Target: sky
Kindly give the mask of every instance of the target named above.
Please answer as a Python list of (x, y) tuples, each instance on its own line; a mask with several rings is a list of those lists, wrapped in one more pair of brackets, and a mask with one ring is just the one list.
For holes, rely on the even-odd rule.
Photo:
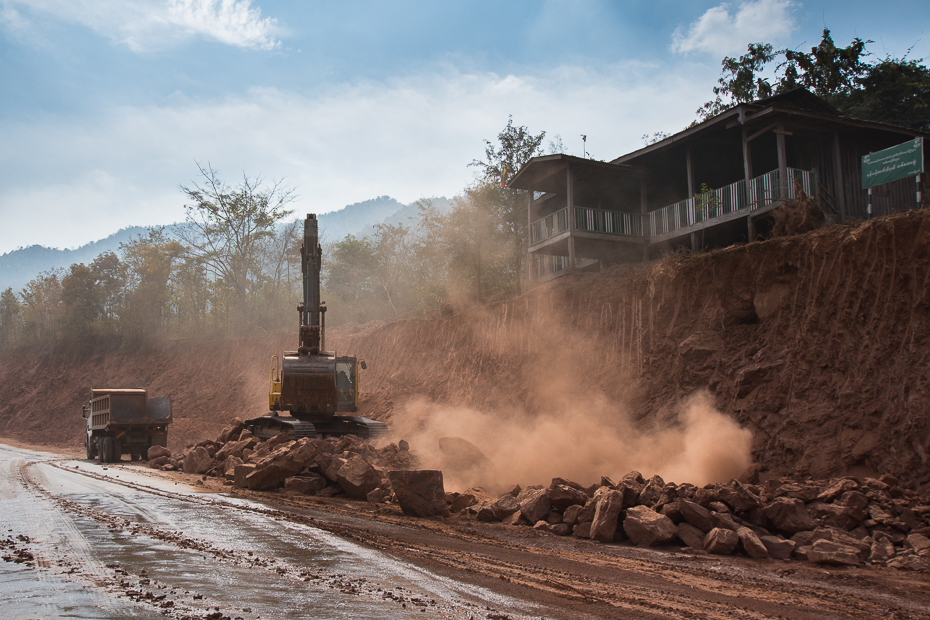
[(178, 187), (198, 182), (198, 165), (211, 166), (233, 187), (245, 176), (280, 182), (295, 190), (294, 214), (327, 212), (386, 194), (406, 204), (425, 197), (457, 195), (476, 178), (470, 165), (513, 117), (514, 123), (545, 134), (544, 146), (560, 137), (563, 152), (609, 160), (643, 146), (643, 134), (680, 131), (695, 118), (695, 109), (711, 98), (723, 56), (743, 54), (748, 43), (765, 41), (779, 48), (810, 49), (827, 26), (841, 47), (857, 37), (874, 41), (866, 48), (876, 57), (930, 58), (930, 10), (925, 1), (789, 0), (702, 1), (670, 0), (453, 2), (269, 0), (0, 0), (0, 254), (33, 244), (72, 249), (131, 225), (164, 225), (184, 220), (185, 197)]

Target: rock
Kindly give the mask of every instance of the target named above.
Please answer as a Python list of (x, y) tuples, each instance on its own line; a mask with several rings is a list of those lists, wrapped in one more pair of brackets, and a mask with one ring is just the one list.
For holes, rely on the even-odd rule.
[(522, 491), (517, 499), (519, 504), (521, 513), (531, 523), (536, 523), (541, 520), (543, 520), (550, 510), (551, 506), (547, 490), (543, 489), (535, 489), (528, 487)]
[(712, 485), (708, 485), (696, 490), (692, 499), (696, 503), (706, 508), (713, 502), (718, 501), (717, 488)]
[(776, 559), (780, 559), (785, 560), (789, 559), (797, 546), (795, 542), (776, 537), (776, 536), (767, 535), (758, 537), (767, 550), (769, 557)]
[(855, 481), (848, 479), (840, 479), (823, 490), (815, 499), (826, 502), (830, 502), (847, 492), (856, 490), (860, 487)]
[(677, 537), (678, 531), (673, 522), (668, 517), (657, 512), (646, 506), (637, 506), (628, 509), (623, 524), (623, 530), (633, 543), (639, 546), (650, 546), (667, 543)]
[[(583, 510), (583, 506), (577, 505), (572, 505), (567, 508), (563, 514), (563, 522), (568, 524), (573, 525), (578, 522), (578, 514)], [(593, 514), (592, 517), (593, 520)]]
[(785, 497), (779, 497), (764, 507), (764, 514), (778, 530), (785, 533), (792, 534), (803, 531), (814, 530), (817, 526), (805, 508), (803, 503), (800, 499)]
[(298, 476), (291, 476), (293, 477), (286, 478), (284, 482), (284, 492), (290, 494), (297, 494), (304, 495), (308, 494), (310, 486), (310, 480), (304, 477)]
[(366, 502), (372, 503), (379, 504), (383, 502), (384, 496), (384, 491), (379, 487), (369, 492), (366, 497)]
[(591, 522), (585, 522), (583, 523), (578, 523), (572, 528), (573, 535), (579, 538), (583, 538), (587, 539), (591, 538), (590, 532), (591, 530)]
[(221, 468), (225, 472), (234, 469), (238, 465), (243, 464), (243, 460), (235, 456), (230, 456), (225, 459)]
[[(578, 513), (576, 519), (576, 523), (589, 523), (593, 521), (597, 506), (597, 501), (592, 498), (588, 500)], [(626, 500), (624, 495), (624, 505), (626, 505)]]
[[(370, 492), (379, 487), (381, 483), (381, 476), (373, 467), (357, 454), (353, 453), (338, 470), (335, 477), (335, 482), (340, 485), (350, 498), (364, 500)], [(442, 500), (445, 507), (445, 496), (443, 492)]]
[(198, 446), (192, 450), (184, 457), (182, 466), (185, 473), (194, 474), (202, 474), (208, 472), (213, 466), (213, 460), (206, 448)]
[(623, 507), (623, 494), (618, 491), (609, 491), (600, 497), (600, 499), (597, 504), (590, 531), (590, 537), (595, 540), (605, 543), (612, 542), (616, 533), (619, 515)]
[(703, 548), (711, 554), (722, 555), (727, 555), (732, 554), (739, 542), (739, 537), (735, 531), (719, 528), (714, 528), (705, 536)]
[(234, 420), (232, 425), (225, 427), (217, 439), (217, 443), (223, 444), (235, 439), (238, 438), (244, 429), (244, 424), (243, 420), (237, 417)]
[(703, 544), (705, 533), (696, 527), (687, 522), (683, 522), (677, 525), (677, 537), (688, 547), (695, 549), (703, 549)]
[(170, 456), (157, 456), (159, 457), (150, 458), (148, 462), (148, 467), (155, 469), (159, 469), (170, 461)]
[(477, 520), (484, 522), (493, 522), (497, 520), (490, 506), (490, 502), (482, 502), (477, 508), (475, 512)]
[(582, 489), (563, 483), (557, 483), (555, 479), (547, 491), (551, 504), (561, 511), (563, 511), (570, 506), (577, 505), (583, 506), (589, 498), (586, 492)]
[(317, 494), (327, 487), (328, 482), (326, 478), (319, 474), (313, 472), (302, 474), (308, 481), (308, 494)]
[(453, 471), (460, 477), (477, 481), (493, 470), (493, 464), (479, 448), (470, 442), (460, 437), (441, 437), (438, 442), (442, 458), (441, 469), (448, 471)]
[(691, 501), (680, 499), (678, 503), (678, 507), (682, 517), (689, 523), (704, 532), (708, 532), (715, 527), (710, 511), (698, 504)]
[(514, 513), (519, 511), (520, 507), (516, 497), (509, 494), (505, 494), (493, 501), (490, 506), (496, 520), (500, 521)]
[(234, 472), (234, 486), (237, 488), (248, 488), (247, 480), (247, 476), (255, 470), (255, 464), (243, 464), (235, 467)]
[(886, 537), (882, 537), (874, 541), (871, 546), (868, 561), (873, 564), (885, 565), (887, 561), (895, 556), (895, 547)]
[(164, 457), (169, 458), (172, 456), (172, 452), (168, 448), (160, 446), (151, 446), (147, 452), (147, 459), (151, 461), (156, 458)]
[(454, 499), (450, 506), (451, 513), (458, 513), (465, 509), (478, 503), (478, 501), (475, 495), (466, 492), (466, 493), (460, 495)]
[(506, 525), (529, 525), (529, 523), (522, 515), (519, 511), (517, 511), (506, 517), (501, 521)]
[(660, 502), (661, 508), (660, 512), (677, 524), (683, 520), (680, 510), (680, 499), (676, 499), (664, 504)]
[(442, 472), (435, 470), (394, 470), (387, 473), (398, 502), (404, 514), (417, 517), (450, 516), (449, 508), (445, 501)]
[(283, 483), (285, 479), (293, 476), (293, 472), (281, 466), (272, 464), (261, 468), (256, 467), (252, 472), (247, 474), (246, 479), (246, 483), (249, 489), (262, 491), (275, 489)]
[(550, 525), (552, 525), (563, 523), (562, 514), (553, 508), (546, 516), (545, 519)]
[(398, 447), (399, 451), (404, 452), (410, 451), (409, 450), (409, 443), (405, 440), (401, 439), (398, 443)]
[(569, 536), (572, 532), (572, 526), (564, 523), (558, 523), (550, 526), (550, 532), (558, 536)]
[(551, 527), (549, 523), (544, 520), (539, 520), (533, 525), (533, 529), (539, 531), (546, 532), (550, 532)]
[(648, 506), (653, 506), (662, 493), (665, 487), (665, 482), (659, 475), (654, 475), (644, 486), (637, 499), (637, 505)]
[(711, 512), (711, 517), (715, 527), (726, 529), (736, 532), (740, 526), (729, 513)]
[(754, 559), (765, 559), (769, 556), (767, 548), (757, 535), (750, 529), (746, 527), (742, 527), (737, 530), (737, 534), (744, 549), (749, 556)]
[(760, 498), (745, 487), (747, 486), (733, 479), (730, 483), (719, 488), (718, 493), (719, 500), (725, 503), (731, 508), (739, 512), (747, 512), (762, 505)]
[(912, 533), (907, 536), (905, 544), (908, 547), (919, 553), (930, 550), (930, 539), (925, 535), (918, 533)]
[(807, 560), (813, 563), (822, 564), (858, 566), (860, 562), (857, 549), (827, 540), (817, 540), (807, 552)]
[(237, 439), (240, 441), (247, 439), (253, 438), (253, 434), (250, 430), (246, 429), (242, 431)]
[(252, 438), (238, 441), (232, 441), (225, 444), (213, 457), (217, 460), (224, 460), (231, 456), (242, 458), (244, 450), (253, 448), (258, 443), (256, 439)]

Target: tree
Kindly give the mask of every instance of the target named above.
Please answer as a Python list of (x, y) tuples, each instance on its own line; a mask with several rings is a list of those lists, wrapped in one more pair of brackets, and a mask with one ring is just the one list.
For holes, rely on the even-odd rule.
[(122, 308), (125, 293), (126, 281), (125, 266), (114, 252), (105, 252), (97, 257), (90, 266), (97, 287), (103, 330), (114, 333), (118, 331), (117, 322), (118, 316)]
[[(725, 57), (722, 63), (722, 76), (714, 88), (715, 100), (707, 103), (696, 112), (702, 121), (740, 103), (801, 87), (807, 88), (845, 114), (863, 119), (895, 124), (926, 131), (930, 129), (930, 70), (919, 61), (887, 57), (877, 63), (868, 63), (866, 46), (873, 41), (855, 38), (845, 47), (836, 47), (829, 29), (824, 28), (821, 42), (807, 52), (787, 49), (772, 52), (772, 45), (759, 43), (749, 45), (747, 54), (737, 59)], [(770, 86), (768, 78), (758, 76), (769, 64), (780, 58), (775, 70), (776, 82), (774, 88)]]
[(65, 340), (85, 343), (97, 333), (99, 326), (98, 322), (101, 312), (101, 303), (98, 292), (96, 279), (92, 269), (83, 264), (72, 264), (68, 273), (61, 281), (61, 292), (62, 320)]
[(4, 350), (13, 346), (17, 343), (22, 326), (21, 323), (22, 307), (11, 287), (9, 287), (0, 294), (0, 350)]
[(26, 284), (21, 293), (23, 301), (23, 327), (27, 335), (37, 342), (46, 343), (57, 340), (60, 325), (61, 281), (63, 270), (53, 269), (42, 273)]
[(293, 191), (278, 180), (266, 187), (263, 178), (244, 175), (240, 185), (234, 188), (225, 184), (209, 164), (205, 167), (197, 165), (203, 180), (202, 185), (195, 182), (190, 187), (181, 185), (180, 189), (193, 203), (185, 205), (188, 225), (180, 234), (192, 254), (205, 264), (214, 277), (221, 279), (233, 292), (234, 309), (239, 329), (245, 328), (248, 323), (248, 298), (250, 286), (260, 267), (259, 262), (261, 241), (274, 234), (274, 225), (292, 212), (283, 208), (295, 198)]
[(172, 293), (169, 287), (175, 263), (184, 254), (184, 247), (178, 242), (167, 237), (162, 227), (149, 229), (146, 237), (140, 235), (119, 246), (126, 266), (128, 289), (125, 310), (123, 314), (124, 332), (134, 337), (149, 337), (165, 333), (168, 327), (171, 310)]
[(498, 145), (485, 141), (485, 159), (473, 161), (470, 165), (478, 167), (481, 171), (480, 190), (476, 187), (469, 191), (481, 193), (481, 200), (474, 205), (487, 209), (490, 219), (501, 233), (509, 240), (513, 287), (516, 294), (520, 295), (523, 272), (523, 263), (527, 241), (527, 192), (506, 188), (506, 179), (517, 172), (533, 157), (542, 153), (540, 146), (545, 136), (545, 132), (535, 135), (530, 133), (525, 126), (514, 126), (511, 115), (506, 126), (497, 136)]

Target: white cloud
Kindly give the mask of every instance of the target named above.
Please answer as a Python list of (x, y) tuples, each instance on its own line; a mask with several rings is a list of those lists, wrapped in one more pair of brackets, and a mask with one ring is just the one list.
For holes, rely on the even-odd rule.
[(188, 184), (196, 175), (195, 161), (210, 163), (232, 184), (244, 173), (280, 179), (297, 189), (296, 213), (329, 211), (387, 193), (406, 204), (422, 197), (457, 194), (472, 180), (475, 170), (466, 164), (483, 155), (483, 139), (493, 139), (513, 114), (514, 122), (552, 137), (560, 133), (568, 153), (581, 155), (581, 134), (588, 135), (588, 153), (607, 160), (642, 146), (640, 135), (660, 130), (673, 131), (688, 125), (712, 75), (696, 76), (695, 67), (680, 66), (676, 73), (625, 63), (601, 72), (568, 65), (538, 77), (465, 73), (444, 66), (423, 74), (385, 81), (345, 84), (311, 96), (275, 89), (253, 90), (244, 95), (211, 102), (182, 99), (170, 107), (127, 107), (112, 109), (96, 119), (58, 119), (25, 123), (0, 122), (0, 167), (6, 172), (0, 179), (0, 253), (34, 243), (62, 247), (80, 245), (130, 225), (166, 224), (183, 219), (183, 199), (177, 184)]
[[(88, 0), (84, 2), (69, 0), (4, 0), (0, 21), (13, 34), (30, 28), (33, 32), (41, 32), (41, 27), (30, 22), (45, 19), (54, 19), (82, 24), (100, 35), (138, 52), (167, 47), (192, 36), (198, 36), (236, 47), (269, 50), (281, 46), (276, 36), (281, 32), (276, 19), (261, 16), (261, 9), (252, 5), (251, 0)], [(19, 5), (19, 12), (13, 5)]]
[(797, 25), (793, 13), (796, 3), (792, 0), (749, 0), (740, 3), (735, 12), (731, 14), (730, 4), (724, 3), (709, 9), (684, 30), (680, 25), (673, 34), (672, 50), (677, 53), (704, 52), (718, 56), (733, 54), (744, 51), (748, 44), (761, 42), (772, 43), (779, 41), (796, 29)]
[(262, 18), (260, 9), (251, 7), (251, 0), (168, 0), (168, 14), (171, 22), (188, 30), (233, 46), (268, 50), (280, 46), (280, 42), (273, 37), (277, 29), (277, 21), (273, 18)]

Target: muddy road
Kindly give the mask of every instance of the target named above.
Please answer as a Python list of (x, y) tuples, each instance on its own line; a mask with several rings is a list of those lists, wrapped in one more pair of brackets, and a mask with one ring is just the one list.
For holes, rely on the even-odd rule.
[(641, 549), (552, 536), (532, 530), (460, 519), (411, 520), (391, 508), (350, 501), (237, 492), (211, 479), (199, 487), (195, 477), (154, 471), (128, 462), (108, 466), (69, 457), (0, 445), (0, 618), (498, 618), (930, 618), (930, 576), (882, 568), (828, 569), (795, 562), (685, 554), (672, 549)]

